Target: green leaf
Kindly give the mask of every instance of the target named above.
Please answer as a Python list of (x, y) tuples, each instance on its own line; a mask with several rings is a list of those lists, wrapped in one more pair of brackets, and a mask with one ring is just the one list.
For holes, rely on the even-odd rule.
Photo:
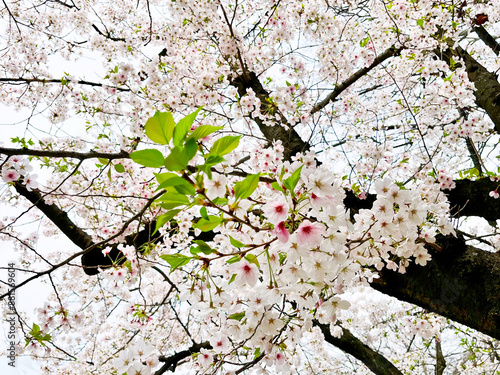
[(241, 136), (226, 136), (216, 140), (210, 150), (210, 155), (219, 156), (226, 155), (232, 151), (238, 146)]
[(144, 166), (149, 167), (159, 168), (164, 166), (164, 158), (161, 152), (155, 149), (148, 149), (144, 150), (136, 151), (130, 154), (130, 158), (135, 162)]
[(226, 263), (231, 264), (238, 262), (242, 259), (239, 255), (236, 255), (232, 257), (226, 261)]
[(166, 173), (154, 173), (158, 183), (160, 184), (166, 180), (174, 177), (178, 177), (178, 174), (169, 172), (164, 172)]
[(174, 146), (181, 146), (184, 139), (186, 135), (190, 129), (197, 115), (201, 109), (201, 107), (195, 111), (180, 120), (175, 127), (173, 134), (173, 140)]
[(257, 347), (254, 352), (254, 359), (258, 358), (261, 354), (261, 352), (260, 347)]
[(173, 135), (173, 133), (175, 126), (175, 122), (171, 113), (169, 112), (161, 112), (157, 111), (154, 116), (148, 119), (145, 125), (145, 132), (149, 139), (156, 143), (161, 144), (168, 144)]
[(164, 165), (168, 170), (173, 171), (180, 171), (185, 170), (189, 161), (188, 156), (184, 148), (178, 147), (177, 146), (172, 149), (170, 154), (164, 161)]
[(158, 186), (157, 190), (163, 189), (171, 186), (175, 188), (180, 194), (187, 195), (194, 195), (196, 192), (193, 186), (187, 181), (183, 178), (178, 176), (175, 176), (164, 181)]
[(175, 216), (182, 210), (178, 209), (173, 210), (169, 211), (166, 213), (161, 215), (156, 218), (156, 222), (155, 229), (153, 233), (154, 234), (162, 227), (168, 222), (172, 220), (174, 216)]
[(220, 206), (223, 206), (228, 204), (228, 200), (227, 198), (217, 197), (211, 201), (213, 202), (213, 203)]
[(260, 267), (260, 263), (259, 265), (258, 259), (255, 255), (251, 254), (247, 254), (245, 257), (245, 259), (250, 263), (254, 263), (259, 269)]
[(204, 218), (201, 218), (193, 227), (202, 231), (205, 232), (212, 230), (222, 223), (223, 219), (219, 218), (221, 217), (210, 215), (212, 216), (208, 216), (208, 220)]
[(212, 175), (211, 168), (216, 165), (226, 160), (222, 156), (216, 155), (208, 155), (206, 159), (206, 160), (205, 164), (198, 166), (199, 170), (205, 173), (210, 180), (212, 179)]
[(230, 279), (228, 283), (228, 285), (232, 283), (236, 278), (236, 274), (233, 274)]
[(230, 237), (230, 243), (237, 248), (241, 248), (246, 246), (246, 245), (239, 241), (234, 239), (232, 236), (228, 236)]
[(204, 138), (213, 133), (224, 128), (223, 126), (202, 125), (201, 125), (194, 130), (190, 137), (194, 139), (194, 140), (198, 140)]
[(160, 202), (161, 202), (161, 207), (162, 207), (166, 209), (171, 209), (179, 206), (191, 204), (189, 198), (182, 194), (170, 192), (166, 192), (161, 196), (156, 200)]
[(245, 317), (245, 312), (241, 312), (239, 313), (235, 313), (228, 316), (227, 319), (230, 319), (240, 321)]
[(204, 206), (200, 208), (200, 213), (201, 217), (207, 220), (209, 220), (206, 207)]
[(256, 174), (252, 175), (249, 175), (242, 181), (235, 183), (234, 187), (235, 195), (235, 200), (241, 199), (245, 199), (251, 196), (252, 193), (254, 192), (258, 185), (260, 174)]
[(197, 241), (192, 241), (198, 245), (198, 247), (191, 247), (190, 251), (191, 251), (192, 254), (196, 254), (201, 252), (206, 255), (207, 255), (211, 254), (215, 252), (205, 241), (199, 240), (195, 240)]
[(300, 178), (300, 174), (303, 167), (304, 166), (301, 166), (289, 177), (283, 181), (283, 185), (289, 190), (293, 193), (296, 186)]
[(171, 268), (171, 272), (172, 272), (176, 269), (185, 265), (189, 263), (189, 261), (194, 258), (179, 254), (168, 254), (164, 255), (160, 255), (160, 258), (164, 260), (169, 264)]
[(192, 138), (186, 142), (185, 147), (186, 156), (189, 162), (194, 156), (195, 156), (198, 150), (198, 146), (196, 141)]
[(121, 164), (115, 164), (114, 167), (115, 171), (119, 173), (124, 173), (125, 171), (125, 169), (123, 165)]
[(275, 190), (282, 192), (284, 192), (283, 188), (282, 188), (278, 182), (275, 181), (271, 183), (272, 188)]
[(102, 158), (98, 158), (98, 161), (103, 165), (107, 165), (109, 161), (108, 159)]

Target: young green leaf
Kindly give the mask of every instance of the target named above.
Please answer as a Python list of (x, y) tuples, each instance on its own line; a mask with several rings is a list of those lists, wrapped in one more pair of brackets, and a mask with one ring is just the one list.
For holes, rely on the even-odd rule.
[(164, 165), (168, 170), (173, 171), (180, 171), (186, 169), (187, 165), (189, 161), (187, 153), (184, 148), (175, 146), (172, 150), (170, 154), (164, 161)]
[(227, 319), (230, 319), (240, 321), (245, 317), (245, 312), (241, 312), (239, 313), (235, 313), (228, 316)]
[(181, 210), (180, 209), (177, 209), (169, 211), (166, 213), (161, 215), (156, 218), (156, 222), (155, 229), (153, 233), (154, 234), (162, 227), (168, 222), (172, 220), (174, 216), (178, 214)]
[(194, 258), (179, 254), (168, 254), (164, 255), (160, 255), (160, 258), (164, 260), (169, 264), (171, 268), (171, 272), (172, 272), (176, 269), (185, 265), (189, 263), (189, 261)]
[(259, 265), (258, 259), (255, 255), (251, 254), (247, 254), (245, 257), (245, 259), (250, 263), (254, 263), (259, 269), (260, 267), (260, 263)]
[(239, 144), (240, 136), (226, 136), (216, 140), (210, 150), (210, 155), (218, 156), (222, 156), (227, 154), (234, 150)]
[(258, 185), (260, 174), (255, 174), (253, 175), (249, 175), (243, 180), (239, 182), (235, 183), (234, 187), (235, 195), (235, 200), (241, 199), (245, 199), (251, 196), (252, 193), (254, 192)]
[(147, 149), (145, 150), (136, 151), (130, 154), (130, 158), (137, 163), (147, 167), (159, 168), (164, 166), (164, 158), (161, 152), (155, 149)]
[(231, 264), (238, 262), (242, 259), (239, 255), (234, 255), (234, 256), (227, 260), (226, 263)]
[(166, 192), (156, 200), (160, 202), (161, 202), (160, 206), (166, 209), (171, 209), (179, 206), (191, 204), (189, 198), (182, 194), (170, 192)]
[(228, 200), (227, 198), (217, 197), (211, 201), (213, 202), (213, 203), (220, 206), (223, 206), (228, 204)]
[(292, 175), (283, 181), (283, 185), (293, 194), (294, 194), (294, 190), (300, 178), (300, 174), (303, 167), (303, 165), (297, 169)]
[(204, 218), (202, 218), (193, 226), (195, 229), (199, 229), (204, 232), (206, 232), (212, 230), (218, 226), (224, 220), (217, 216), (208, 216), (208, 220)]
[(206, 255), (208, 255), (214, 253), (214, 250), (204, 241), (200, 240), (199, 240), (192, 241), (198, 245), (195, 249), (195, 247), (191, 247), (191, 253), (196, 254), (201, 252)]
[(166, 180), (174, 177), (178, 177), (178, 174), (169, 172), (164, 172), (166, 173), (154, 173), (155, 176), (158, 183), (160, 184)]
[(278, 182), (275, 181), (271, 183), (272, 188), (275, 190), (282, 192), (284, 192), (283, 188), (282, 188)]
[(204, 206), (203, 205), (200, 209), (200, 213), (201, 217), (207, 220), (209, 220), (206, 207)]
[(161, 112), (157, 111), (154, 116), (148, 119), (145, 125), (145, 132), (149, 139), (156, 143), (164, 145), (169, 143), (170, 139), (172, 139), (173, 133), (175, 126), (175, 122), (171, 113), (169, 112)]
[(196, 192), (193, 186), (187, 181), (183, 178), (178, 176), (175, 176), (164, 181), (158, 186), (157, 190), (163, 189), (171, 186), (175, 188), (179, 193), (186, 195), (186, 194), (193, 195), (196, 193)]
[(180, 120), (175, 127), (173, 135), (173, 140), (174, 146), (181, 146), (184, 139), (186, 135), (190, 129), (197, 115), (201, 109), (201, 107), (197, 109), (197, 110)]
[(213, 133), (224, 128), (223, 126), (202, 125), (201, 125), (194, 130), (190, 137), (196, 140), (198, 140), (204, 138)]
[(237, 248), (241, 248), (246, 246), (246, 245), (239, 241), (234, 239), (232, 236), (228, 236), (230, 237), (230, 243)]
[(114, 167), (115, 171), (119, 173), (124, 173), (125, 171), (125, 169), (123, 165), (121, 164), (115, 164)]
[(206, 159), (206, 160), (205, 164), (197, 166), (199, 170), (205, 173), (210, 180), (212, 179), (212, 173), (211, 168), (216, 165), (224, 161), (225, 160), (222, 156), (216, 155), (208, 155)]
[(189, 139), (188, 139), (185, 145), (185, 148), (186, 156), (188, 159), (189, 162), (196, 154), (198, 150), (198, 146), (196, 140), (192, 138), (191, 138)]

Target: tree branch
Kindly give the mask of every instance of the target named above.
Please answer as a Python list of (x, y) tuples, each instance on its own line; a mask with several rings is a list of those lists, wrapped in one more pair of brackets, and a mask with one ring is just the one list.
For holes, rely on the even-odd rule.
[(46, 215), (48, 219), (52, 221), (71, 241), (81, 249), (85, 249), (94, 244), (92, 237), (77, 226), (68, 216), (66, 212), (62, 210), (57, 206), (52, 204), (52, 205), (47, 204), (38, 190), (29, 191), (24, 185), (19, 182), (15, 182), (14, 187), (19, 194), (27, 199), (35, 206)]
[(500, 134), (500, 84), (497, 75), (488, 71), (485, 67), (478, 62), (466, 51), (459, 46), (453, 51), (449, 49), (442, 51), (436, 50), (435, 53), (452, 67), (452, 62), (453, 56), (459, 56), (464, 61), (469, 80), (474, 83), (476, 89), (474, 93), (477, 105), (486, 111), (495, 126), (495, 131)]
[(498, 189), (499, 182), (494, 182), (487, 178), (477, 180), (473, 181), (468, 179), (462, 180), (455, 180), (456, 187), (451, 190), (444, 190), (450, 204), (451, 211), (450, 213), (453, 217), (476, 216), (481, 217), (489, 221), (494, 221), (500, 218), (500, 200), (489, 197), (489, 192)]
[(403, 48), (404, 47), (394, 48), (396, 47), (391, 47), (376, 57), (372, 64), (366, 67), (360, 69), (343, 82), (335, 87), (335, 89), (323, 100), (312, 108), (310, 114), (314, 114), (322, 109), (331, 102), (335, 100), (340, 94), (370, 71), (391, 57), (399, 55)]
[(383, 356), (370, 348), (357, 338), (348, 330), (342, 327), (343, 335), (339, 338), (335, 337), (331, 335), (329, 326), (325, 324), (322, 324), (315, 320), (312, 325), (318, 326), (321, 330), (325, 338), (325, 341), (335, 346), (364, 363), (374, 374), (381, 375), (402, 375), (402, 373), (388, 360)]
[(446, 367), (446, 360), (444, 356), (443, 355), (440, 341), (436, 339), (435, 342), (436, 356), (436, 360), (435, 375), (442, 375)]
[[(481, 217), (489, 221), (494, 221), (500, 218), (500, 200), (489, 197), (489, 192), (497, 189), (500, 183), (491, 181), (488, 177), (474, 181), (466, 179), (462, 180), (454, 180), (456, 187), (451, 190), (444, 190), (443, 192), (446, 196), (450, 204), (450, 215), (457, 218), (459, 217), (474, 216)], [(358, 199), (351, 191), (346, 191), (346, 198), (343, 200), (346, 207), (357, 212), (361, 209), (370, 209), (377, 196), (373, 194), (368, 194), (365, 200)]]
[(195, 353), (199, 353), (202, 348), (207, 349), (213, 349), (209, 342), (203, 342), (199, 344), (195, 343), (189, 349), (179, 352), (173, 355), (168, 357), (160, 356), (159, 361), (164, 363), (160, 369), (155, 372), (155, 375), (159, 375), (163, 374), (167, 371), (175, 371), (177, 364), (182, 360), (190, 356)]
[[(33, 78), (10, 78), (6, 77), (4, 78), (0, 78), (0, 83), (2, 82), (11, 83), (18, 82), (22, 84), (40, 83), (45, 84), (52, 83), (63, 84), (63, 79), (55, 79)], [(120, 91), (128, 92), (131, 89), (122, 87), (110, 86), (100, 83), (93, 82), (82, 80), (77, 81), (69, 81), (69, 82), (78, 84), (82, 85), (86, 85), (96, 87), (108, 87)]]
[(488, 33), (488, 31), (482, 26), (477, 26), (473, 28), (473, 30), (486, 45), (491, 48), (494, 53), (498, 56), (500, 52), (500, 45), (492, 35)]
[(8, 148), (0, 147), (0, 154), (4, 154), (9, 156), (18, 155), (45, 157), (68, 158), (72, 158), (81, 160), (95, 158), (101, 158), (109, 160), (121, 159), (125, 159), (130, 157), (128, 152), (124, 151), (117, 153), (106, 153), (93, 151), (85, 152), (62, 151), (48, 150), (37, 150), (25, 148)]
[(277, 115), (281, 120), (274, 126), (269, 126), (265, 124), (263, 120), (257, 117), (251, 117), (257, 124), (267, 140), (271, 142), (275, 140), (280, 140), (284, 147), (284, 160), (290, 160), (292, 156), (300, 152), (303, 152), (309, 149), (309, 144), (303, 141), (299, 135), (287, 121), (285, 117), (279, 112), (277, 108), (272, 102), (269, 94), (264, 88), (255, 73), (250, 71), (245, 75), (241, 75), (231, 80), (231, 84), (238, 89), (238, 93), (241, 98), (247, 94), (247, 89), (251, 89), (255, 92), (256, 97), (260, 99), (261, 105), (260, 109), (263, 114), (267, 114), (273, 117)]
[(373, 281), (371, 286), (383, 293), (414, 304), (473, 328), (496, 339), (500, 339), (500, 253), (488, 252), (466, 245), (463, 238), (459, 238), (439, 236), (437, 242), (441, 249), (437, 251), (433, 248), (427, 247), (433, 258), (424, 267), (411, 263), (404, 275), (385, 268), (379, 272), (380, 278)]

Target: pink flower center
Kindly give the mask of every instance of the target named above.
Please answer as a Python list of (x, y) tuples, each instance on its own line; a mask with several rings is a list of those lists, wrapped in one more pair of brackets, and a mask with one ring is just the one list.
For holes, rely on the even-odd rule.
[(309, 235), (312, 231), (312, 230), (311, 226), (305, 226), (302, 228), (302, 232), (307, 235)]

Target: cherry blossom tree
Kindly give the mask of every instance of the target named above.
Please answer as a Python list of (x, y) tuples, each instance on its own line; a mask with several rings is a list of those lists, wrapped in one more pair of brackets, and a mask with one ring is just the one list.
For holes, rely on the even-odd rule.
[[(35, 282), (47, 283), (52, 295), (34, 314), (16, 310), (20, 338), (17, 353), (38, 359), (45, 373), (139, 374), (340, 373), (494, 373), (499, 370), (500, 306), (500, 222), (498, 146), (500, 129), (500, 84), (496, 73), (500, 67), (500, 1), (367, 1), (329, 0), (163, 1), (21, 0), (2, 2), (1, 104), (18, 111), (17, 134), (1, 144), (2, 203), (17, 210), (0, 222), (0, 234), (19, 258), (14, 286), (2, 274), (1, 299), (6, 301)], [(75, 246), (54, 249), (44, 246), (43, 237), (67, 237)], [(35, 221), (39, 230), (31, 235), (23, 228)], [(461, 344), (449, 350), (454, 335)]]

